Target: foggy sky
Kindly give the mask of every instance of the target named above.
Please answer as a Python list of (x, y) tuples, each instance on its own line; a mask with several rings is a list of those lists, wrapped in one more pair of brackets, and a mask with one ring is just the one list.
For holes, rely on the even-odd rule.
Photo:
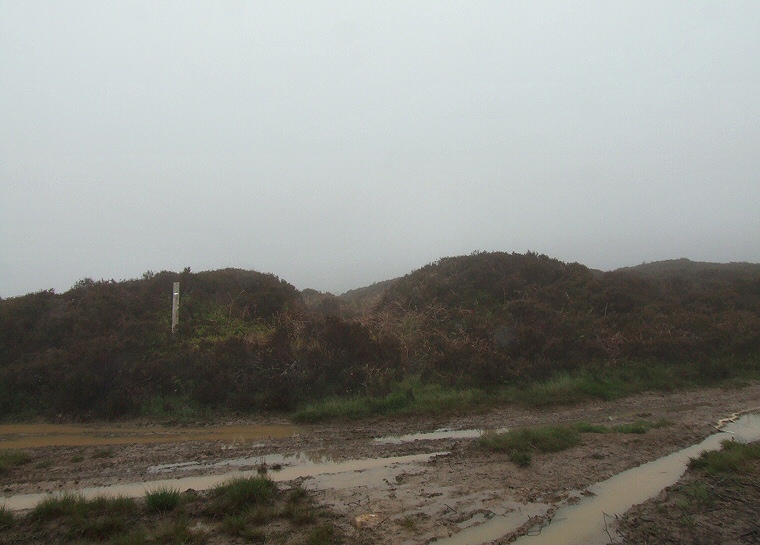
[(80, 278), (133, 279), (148, 271), (237, 267), (273, 273), (299, 287), (339, 293), (407, 273), (441, 257), (481, 250), (531, 251), (605, 270), (657, 260), (683, 257), (703, 261), (760, 261), (760, 2), (700, 1), (600, 2), (323, 2), (0, 1), (0, 297), (51, 288), (65, 292)]

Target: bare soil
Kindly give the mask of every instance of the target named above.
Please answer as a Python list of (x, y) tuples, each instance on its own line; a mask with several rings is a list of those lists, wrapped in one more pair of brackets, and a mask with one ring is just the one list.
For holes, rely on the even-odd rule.
[[(348, 475), (326, 475), (302, 478), (297, 481), (315, 494), (319, 502), (332, 509), (349, 542), (368, 542), (382, 544), (421, 544), (450, 536), (469, 526), (516, 509), (535, 517), (521, 529), (498, 540), (505, 543), (550, 518), (556, 506), (596, 483), (623, 471), (692, 445), (715, 432), (716, 421), (733, 413), (760, 407), (760, 383), (737, 389), (702, 389), (665, 394), (649, 393), (609, 402), (590, 402), (570, 407), (539, 409), (512, 406), (496, 408), (488, 413), (462, 416), (383, 418), (300, 427), (294, 435), (286, 436), (288, 421), (275, 419), (213, 423), (217, 426), (279, 425), (280, 434), (258, 438), (186, 434), (174, 441), (151, 442), (144, 440), (73, 444), (24, 448), (33, 459), (0, 475), (0, 498), (21, 494), (50, 492), (230, 471), (228, 467), (179, 470), (171, 474), (148, 471), (155, 466), (193, 461), (209, 464), (227, 459), (305, 453), (312, 457), (338, 461), (439, 453), (425, 462), (394, 464), (377, 471), (355, 471)], [(584, 434), (582, 444), (560, 453), (534, 455), (530, 467), (522, 468), (511, 463), (506, 455), (481, 450), (473, 438), (457, 438), (381, 444), (374, 438), (437, 430), (441, 428), (482, 430), (585, 422), (609, 425), (663, 419), (671, 424), (642, 434)], [(750, 515), (740, 513), (724, 524), (737, 524)], [(150, 431), (150, 425), (132, 422), (129, 428)], [(0, 430), (0, 449), (9, 448), (2, 443), (5, 438)], [(103, 430), (112, 430), (113, 424), (102, 424)]]

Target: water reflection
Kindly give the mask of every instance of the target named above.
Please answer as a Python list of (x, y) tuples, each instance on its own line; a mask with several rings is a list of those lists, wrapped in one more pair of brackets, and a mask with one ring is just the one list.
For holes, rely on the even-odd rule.
[[(748, 414), (726, 425), (721, 432), (710, 436), (702, 442), (667, 456), (618, 474), (607, 480), (589, 487), (590, 495), (574, 505), (566, 505), (556, 512), (550, 524), (537, 533), (523, 536), (514, 542), (519, 545), (604, 545), (610, 543), (610, 536), (615, 534), (609, 524), (617, 515), (621, 515), (634, 505), (646, 501), (667, 487), (675, 484), (685, 471), (689, 459), (697, 456), (703, 451), (719, 449), (723, 440), (731, 438), (746, 442), (760, 440), (760, 414)], [(505, 518), (497, 517), (483, 524), (438, 541), (438, 545), (482, 545), (504, 536), (528, 521), (528, 515), (513, 511)]]
[(328, 450), (319, 450), (315, 451), (304, 451), (291, 455), (271, 454), (227, 459), (215, 462), (205, 462), (189, 461), (151, 466), (146, 470), (151, 474), (204, 470), (215, 468), (235, 467), (242, 468), (246, 467), (267, 468), (290, 466), (302, 466), (308, 464), (322, 464), (335, 461), (332, 455)]
[(401, 435), (393, 435), (377, 438), (374, 441), (379, 444), (399, 444), (423, 440), (460, 439), (475, 439), (487, 434), (494, 433), (504, 433), (508, 431), (508, 428), (490, 429), (476, 429), (454, 430), (447, 428), (443, 428), (430, 432), (424, 432)]
[[(364, 472), (427, 461), (446, 452), (439, 452), (430, 454), (423, 454), (383, 458), (373, 458), (335, 462), (312, 462), (305, 456), (301, 458), (301, 462), (269, 473), (269, 477), (276, 481), (287, 481), (304, 477), (321, 477), (325, 475), (332, 475), (354, 485), (364, 477)], [(148, 491), (161, 488), (207, 490), (233, 478), (254, 476), (258, 470), (234, 471), (216, 475), (204, 475), (171, 479), (165, 479), (98, 487), (90, 487), (74, 491), (87, 498), (103, 495), (113, 496), (120, 495), (131, 497), (141, 497)], [(51, 494), (23, 494), (0, 499), (0, 504), (11, 510), (30, 509)], [(299, 458), (291, 457), (291, 461)]]

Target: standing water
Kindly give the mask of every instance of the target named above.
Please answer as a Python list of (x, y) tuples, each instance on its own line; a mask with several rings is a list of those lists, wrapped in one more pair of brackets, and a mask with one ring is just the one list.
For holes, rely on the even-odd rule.
[[(689, 460), (706, 451), (719, 449), (722, 441), (731, 438), (746, 442), (760, 440), (760, 414), (748, 414), (725, 426), (723, 432), (712, 435), (702, 442), (672, 454), (613, 476), (607, 480), (588, 487), (593, 496), (584, 498), (578, 504), (565, 506), (557, 511), (553, 518), (553, 522), (534, 535), (526, 535), (513, 542), (520, 545), (605, 545), (611, 542), (612, 531), (608, 524), (617, 515), (621, 515), (634, 505), (644, 502), (678, 481), (685, 471)], [(448, 539), (439, 540), (437, 545), (480, 545), (502, 537), (518, 528), (528, 520), (511, 514), (510, 518), (498, 517), (477, 527), (470, 528), (466, 535), (456, 534)]]

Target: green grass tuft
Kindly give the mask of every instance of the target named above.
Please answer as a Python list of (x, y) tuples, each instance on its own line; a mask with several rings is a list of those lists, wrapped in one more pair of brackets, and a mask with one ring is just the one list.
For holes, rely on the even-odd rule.
[(274, 498), (277, 493), (276, 484), (269, 478), (261, 476), (246, 478), (237, 478), (217, 486), (212, 492), (212, 513), (220, 516), (243, 513), (249, 507), (262, 504)]
[(145, 501), (146, 509), (150, 512), (170, 512), (177, 508), (181, 502), (181, 495), (179, 490), (166, 487), (162, 487), (145, 493)]

